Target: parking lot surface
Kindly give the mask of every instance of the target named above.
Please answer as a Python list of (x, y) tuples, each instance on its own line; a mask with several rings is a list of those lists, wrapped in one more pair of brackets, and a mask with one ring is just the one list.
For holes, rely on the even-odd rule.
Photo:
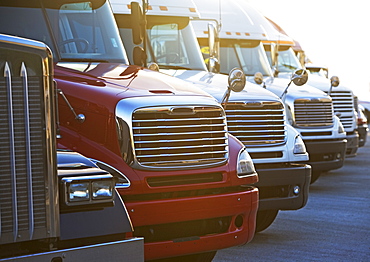
[(276, 220), (269, 228), (255, 235), (254, 239), (248, 244), (219, 251), (213, 262), (236, 261), (356, 261), (370, 261), (370, 140), (368, 135), (367, 144), (363, 147), (359, 148), (357, 156), (353, 158), (346, 158), (344, 166), (340, 169), (325, 173), (310, 187), (310, 193), (307, 205), (302, 209), (295, 211), (280, 211)]

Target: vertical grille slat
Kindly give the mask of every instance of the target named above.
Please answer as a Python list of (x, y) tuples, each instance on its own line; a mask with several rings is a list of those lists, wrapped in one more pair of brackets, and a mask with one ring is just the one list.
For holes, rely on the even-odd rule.
[(300, 127), (325, 127), (334, 125), (333, 112), (333, 102), (329, 99), (298, 99), (294, 101), (295, 124)]
[(203, 166), (218, 165), (227, 162), (228, 144), (227, 137), (226, 118), (222, 108), (215, 106), (193, 106), (190, 110), (188, 106), (183, 108), (179, 107), (176, 112), (173, 112), (173, 107), (162, 107), (144, 108), (136, 110), (133, 114), (132, 122), (133, 126), (133, 137), (135, 149), (135, 155), (138, 162), (141, 166), (146, 167), (177, 168), (190, 168)]
[(284, 108), (281, 102), (275, 101), (264, 101), (262, 102), (254, 103), (249, 104), (245, 102), (228, 102), (226, 109), (227, 120), (229, 132), (238, 138), (246, 146), (265, 146), (280, 145), (286, 143), (286, 130), (284, 118)]
[[(46, 204), (47, 200), (45, 183), (47, 174), (47, 165), (46, 144), (45, 119), (43, 105), (44, 90), (41, 70), (36, 71), (37, 67), (29, 69), (26, 62), (15, 63), (4, 61), (4, 57), (10, 57), (11, 51), (0, 49), (2, 58), (0, 62), (0, 69), (3, 73), (0, 77), (0, 149), (1, 153), (0, 164), (0, 183), (5, 190), (0, 190), (0, 243), (4, 244), (9, 243), (45, 238), (47, 234), (47, 215)], [(17, 52), (13, 51), (15, 55), (20, 56)], [(41, 62), (40, 57), (34, 56)], [(31, 70), (32, 76), (27, 72)]]

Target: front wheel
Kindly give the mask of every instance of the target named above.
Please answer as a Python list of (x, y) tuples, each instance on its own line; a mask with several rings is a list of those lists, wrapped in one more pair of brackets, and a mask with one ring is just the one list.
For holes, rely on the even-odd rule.
[(275, 219), (277, 215), (279, 210), (265, 210), (263, 211), (258, 211), (257, 213), (256, 224), (256, 228), (255, 232), (257, 233), (262, 231), (266, 229), (272, 224)]

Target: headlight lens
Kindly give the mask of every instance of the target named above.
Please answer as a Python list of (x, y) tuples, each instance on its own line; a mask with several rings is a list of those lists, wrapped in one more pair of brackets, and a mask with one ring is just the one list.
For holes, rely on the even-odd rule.
[(239, 153), (237, 165), (237, 174), (240, 178), (241, 177), (255, 173), (255, 170), (253, 162), (250, 156), (244, 147)]
[(89, 201), (90, 197), (89, 187), (89, 183), (88, 182), (82, 183), (75, 183), (73, 182), (69, 184), (68, 191), (67, 190), (69, 198), (67, 199), (71, 202), (84, 201)]
[(302, 154), (306, 153), (306, 149), (303, 139), (298, 135), (297, 137), (296, 135), (294, 146), (293, 153), (296, 154)]
[(112, 198), (113, 194), (113, 189), (111, 181), (99, 181), (97, 182), (92, 182), (92, 198), (95, 199), (103, 199)]

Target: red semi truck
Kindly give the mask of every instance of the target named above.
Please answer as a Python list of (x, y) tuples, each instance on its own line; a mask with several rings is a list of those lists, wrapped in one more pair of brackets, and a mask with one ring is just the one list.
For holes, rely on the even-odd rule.
[(226, 117), (223, 108), (209, 95), (182, 81), (160, 73), (127, 64), (127, 58), (108, 2), (104, 0), (85, 1), (55, 0), (15, 0), (2, 2), (0, 9), (0, 32), (45, 41), (53, 50), (55, 62), (54, 68), (56, 85), (59, 93), (59, 125), (61, 137), (58, 141), (61, 148), (70, 149), (110, 165), (112, 171), (117, 170), (123, 172), (127, 178), (126, 186), (117, 188), (126, 205), (134, 227), (134, 236), (145, 237), (145, 260), (150, 260), (180, 256), (199, 261), (210, 261), (218, 249), (244, 244), (253, 238), (258, 204), (258, 189), (252, 185), (259, 180), (252, 161), (242, 143), (227, 132)]

